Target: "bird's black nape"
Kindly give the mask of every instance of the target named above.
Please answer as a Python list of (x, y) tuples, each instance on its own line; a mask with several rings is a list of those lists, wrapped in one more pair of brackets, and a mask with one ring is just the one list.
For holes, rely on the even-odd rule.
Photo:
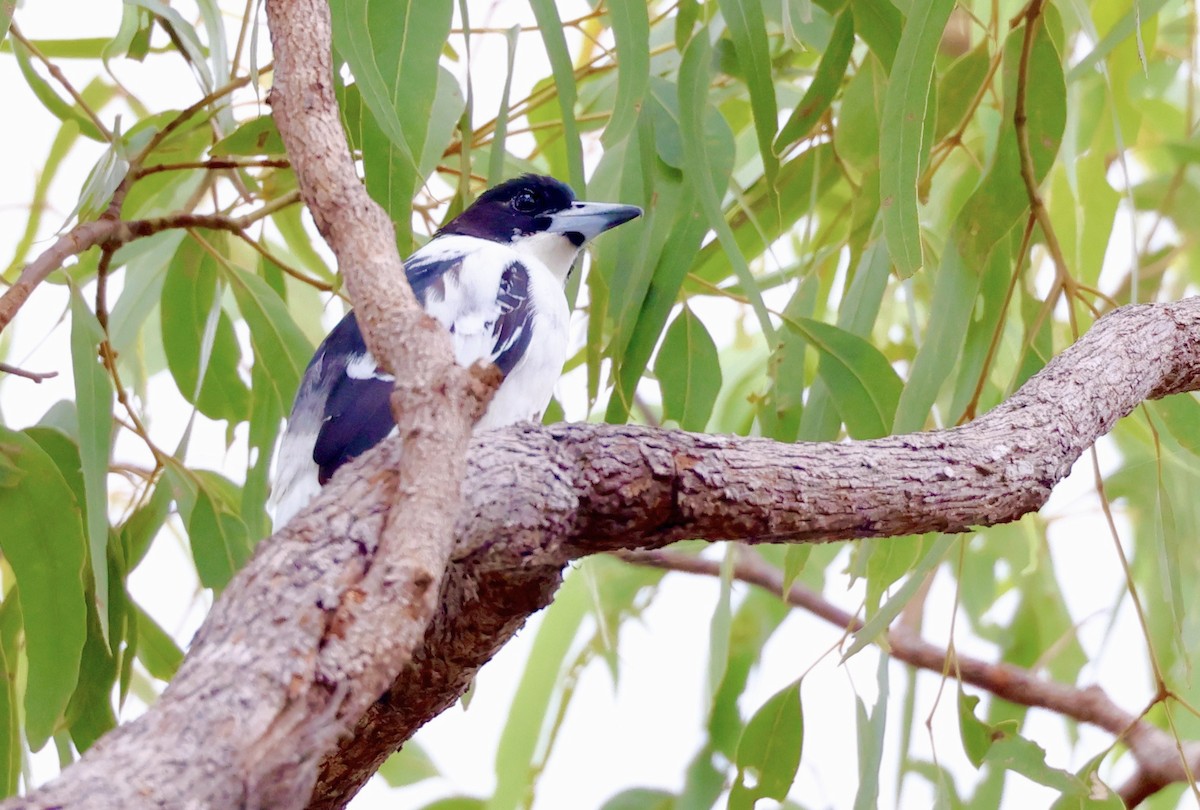
[(486, 191), (457, 217), (441, 229), (438, 235), (464, 235), (505, 243), (517, 238), (545, 230), (552, 215), (568, 208), (575, 202), (576, 197), (570, 186), (552, 177), (527, 174), (504, 182)]

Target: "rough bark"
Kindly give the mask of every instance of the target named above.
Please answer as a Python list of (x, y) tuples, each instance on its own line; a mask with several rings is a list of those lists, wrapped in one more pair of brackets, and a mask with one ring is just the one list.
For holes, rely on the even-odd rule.
[[(1200, 297), (1175, 303), (1124, 308), (1105, 318), (1002, 405), (965, 427), (861, 442), (783, 445), (766, 440), (603, 425), (520, 426), (478, 437), (472, 445), (453, 557), (441, 587), (437, 610), (414, 656), (378, 702), (357, 673), (385, 639), (346, 631), (364, 618), (352, 610), (375, 584), (366, 577), (377, 555), (406, 443), (391, 439), (339, 472), (320, 499), (260, 549), (217, 602), (171, 686), (145, 716), (109, 734), (55, 782), (5, 807), (147, 807), (176, 805), (185, 797), (197, 807), (290, 806), (263, 785), (303, 786), (322, 756), (312, 807), (342, 807), (389, 752), (459, 696), (476, 672), (535, 610), (549, 602), (567, 560), (601, 550), (657, 547), (681, 537), (759, 541), (816, 541), (939, 530), (952, 532), (1015, 519), (1040, 506), (1080, 453), (1145, 399), (1200, 388)], [(352, 700), (373, 703), (348, 737), (339, 710)], [(379, 633), (413, 631), (420, 619), (392, 613)]]
[(1200, 388), (1200, 299), (1120, 310), (1108, 317), (1000, 407), (963, 428), (861, 442), (783, 445), (763, 440), (598, 425), (522, 426), (475, 439), (464, 470), (465, 436), (487, 388), (450, 364), (448, 341), (418, 310), (403, 282), (389, 223), (355, 179), (331, 93), (327, 9), (321, 0), (267, 0), (277, 59), (272, 103), (306, 202), (338, 257), (372, 349), (404, 383), (395, 396), (401, 434), (338, 473), (319, 500), (260, 548), (214, 606), (174, 681), (149, 713), (107, 735), (54, 783), (2, 807), (335, 807), (343, 805), (388, 753), (459, 696), (475, 673), (554, 592), (566, 561), (601, 550), (656, 548), (681, 537), (800, 542), (966, 529), (1016, 519), (1040, 506), (1080, 453), (1145, 399)]
[(753, 542), (819, 542), (857, 537), (885, 537), (932, 531), (954, 532), (1011, 521), (1039, 508), (1083, 451), (1144, 400), (1200, 389), (1200, 297), (1174, 303), (1126, 307), (1109, 314), (1001, 405), (964, 427), (859, 442), (782, 444), (763, 439), (702, 435), (629, 426), (586, 425), (524, 426), (486, 435), (473, 443), (454, 560), (438, 612), (414, 661), (324, 764), (311, 807), (341, 807), (391, 751), (462, 694), (477, 670), (524, 623), (526, 606), (547, 603), (566, 561), (602, 550), (656, 548), (684, 537)]

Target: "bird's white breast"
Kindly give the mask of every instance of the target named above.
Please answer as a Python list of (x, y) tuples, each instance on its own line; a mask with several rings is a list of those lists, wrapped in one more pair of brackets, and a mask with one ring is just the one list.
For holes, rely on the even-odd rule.
[(568, 335), (569, 312), (562, 283), (535, 253), (471, 237), (449, 236), (439, 238), (425, 246), (430, 259), (458, 255), (464, 256), (462, 266), (456, 275), (443, 277), (444, 296), (429, 290), (425, 303), (426, 310), (452, 332), (456, 362), (467, 367), (478, 361), (493, 362), (495, 348), (492, 327), (501, 312), (498, 297), (503, 273), (513, 262), (519, 262), (529, 272), (528, 294), (533, 310), (532, 335), (525, 353), (505, 378), (475, 430), (485, 430), (528, 420), (537, 420), (551, 397), (566, 358)]

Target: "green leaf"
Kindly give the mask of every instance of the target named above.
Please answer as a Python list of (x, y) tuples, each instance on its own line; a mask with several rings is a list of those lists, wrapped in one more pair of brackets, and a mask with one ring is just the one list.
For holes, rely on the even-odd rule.
[[(903, 16), (893, 3), (874, 0), (850, 0), (849, 9), (853, 11), (855, 22), (855, 30), (887, 70), (891, 70), (902, 36)], [(936, 35), (942, 34), (940, 28)]]
[(769, 340), (774, 340), (775, 331), (757, 284), (724, 216), (717, 188), (712, 176), (712, 167), (726, 162), (730, 156), (711, 151), (725, 148), (721, 141), (709, 141), (705, 124), (706, 112), (709, 108), (709, 68), (712, 52), (706, 33), (693, 37), (685, 50), (679, 72), (680, 131), (682, 136), (685, 173), (697, 195), (710, 227), (714, 230), (753, 308), (763, 332)]
[(462, 796), (456, 796), (437, 800), (429, 804), (422, 806), (419, 810), (484, 810), (488, 807), (488, 803), (478, 798)]
[(949, 244), (936, 274), (930, 308), (930, 320), (925, 331), (921, 348), (915, 357), (897, 407), (894, 428), (897, 433), (913, 432), (923, 428), (942, 384), (956, 363), (967, 333), (982, 275), (966, 264), (956, 245)]
[(158, 623), (136, 603), (133, 607), (137, 617), (136, 621), (138, 641), (135, 655), (152, 677), (167, 682), (173, 677), (184, 657), (182, 650)]
[[(885, 240), (880, 238), (867, 247), (861, 257), (838, 313), (837, 326), (850, 333), (867, 339), (878, 316), (890, 275), (890, 264)], [(797, 438), (809, 441), (829, 441), (837, 438), (841, 418), (833, 405), (828, 385), (819, 376), (811, 388), (805, 405)]]
[(807, 318), (788, 318), (785, 324), (802, 336), (822, 354), (817, 374), (824, 380), (851, 436), (857, 439), (875, 438), (890, 434), (902, 388), (901, 379), (879, 350), (860, 337), (837, 327)]
[(422, 182), (435, 170), (452, 141), (456, 126), (466, 110), (466, 101), (455, 75), (443, 67), (439, 67), (436, 86), (436, 92), (421, 156), (419, 161), (418, 178)]
[(197, 488), (195, 502), (187, 521), (187, 528), (197, 572), (202, 585), (210, 587), (219, 592), (249, 558), (251, 550), (248, 529), (239, 516), (228, 510), (202, 486)]
[(79, 451), (85, 494), (85, 513), (90, 563), (94, 584), (100, 631), (106, 640), (109, 634), (108, 617), (109, 591), (107, 553), (109, 528), (107, 480), (112, 429), (113, 389), (107, 372), (102, 366), (96, 353), (105, 335), (96, 317), (83, 301), (78, 290), (72, 285), (70, 292), (71, 328), (71, 350), (78, 417)]
[(748, 592), (735, 611), (729, 627), (725, 669), (712, 703), (708, 724), (709, 741), (712, 747), (731, 762), (735, 761), (738, 743), (744, 729), (739, 704), (753, 669), (759, 665), (763, 647), (791, 612), (789, 606), (773, 595), (761, 590), (755, 589)]
[(495, 764), (496, 790), (486, 804), (487, 810), (513, 810), (522, 804), (527, 792), (536, 748), (544, 726), (561, 668), (591, 604), (584, 577), (572, 575), (567, 577), (544, 616), (532, 645), (526, 665), (512, 702), (507, 721), (500, 737)]
[(773, 194), (779, 170), (779, 162), (774, 147), (778, 123), (778, 107), (772, 78), (770, 45), (761, 3), (741, 0), (718, 0), (718, 5), (726, 22), (744, 79), (749, 89), (750, 101), (763, 169), (768, 187)]
[(1086, 55), (1075, 64), (1066, 76), (1067, 81), (1074, 82), (1087, 76), (1119, 45), (1137, 32), (1139, 27), (1147, 23), (1167, 4), (1167, 0), (1137, 0), (1133, 7), (1123, 15), (1119, 21), (1111, 27), (1100, 42)]
[[(1020, 155), (1015, 128), (1009, 124), (1015, 112), (1021, 52), (1023, 48), (1024, 30), (1019, 28), (1006, 37), (1003, 59), (1004, 125), (1001, 129), (994, 159), (985, 177), (962, 209), (953, 236), (969, 265), (978, 273), (993, 248), (1011, 229), (1025, 218), (1029, 209), (1028, 192), (1022, 179)], [(1039, 182), (1046, 176), (1058, 152), (1066, 125), (1066, 91), (1061, 57), (1040, 17), (1035, 29), (1029, 57), (1029, 74), (1038, 78), (1026, 84), (1027, 132), (1035, 178)]]
[(428, 755), (417, 742), (409, 740), (400, 750), (389, 757), (379, 769), (378, 773), (390, 787), (398, 787), (415, 784), (429, 778), (438, 777), (440, 773)]
[[(801, 682), (798, 680), (782, 689), (765, 702), (749, 720), (738, 744), (736, 759), (738, 772), (732, 795), (743, 793), (751, 806), (758, 798), (785, 799), (793, 783), (801, 761), (804, 733), (803, 715), (800, 692)], [(755, 785), (747, 786), (746, 779), (748, 775), (754, 775)], [(735, 803), (731, 795), (731, 806)]]
[(1148, 403), (1148, 407), (1161, 420), (1172, 437), (1183, 447), (1195, 455), (1200, 455), (1200, 404), (1191, 392), (1167, 397)]
[(888, 656), (880, 655), (877, 671), (878, 696), (873, 710), (869, 716), (862, 698), (856, 695), (855, 700), (856, 707), (858, 762), (858, 787), (854, 806), (855, 810), (871, 810), (879, 805), (879, 778), (886, 728), (889, 688), (888, 683)]
[(19, 42), (13, 41), (13, 50), (19, 68), (26, 82), (35, 96), (46, 108), (54, 116), (65, 123), (69, 120), (79, 127), (79, 132), (87, 138), (103, 144), (108, 144), (109, 140), (90, 118), (75, 106), (66, 103), (56, 92), (36, 71), (31, 63), (29, 51)]
[(647, 4), (639, 0), (609, 0), (607, 8), (615, 42), (618, 73), (616, 96), (612, 114), (602, 136), (602, 142), (606, 148), (611, 148), (627, 136), (634, 128), (650, 82), (650, 26)]
[(979, 720), (973, 711), (980, 701), (979, 697), (968, 694), (959, 686), (957, 699), (959, 714), (960, 731), (965, 753), (972, 764), (977, 768), (981, 767), (993, 741), (991, 727)]
[(791, 114), (778, 135), (774, 146), (776, 153), (782, 154), (793, 145), (807, 136), (812, 128), (831, 105), (846, 73), (854, 43), (854, 19), (852, 11), (847, 8), (839, 15), (828, 46), (823, 55), (816, 72), (804, 95)]
[(19, 673), (19, 636), (22, 625), (22, 618), (17, 587), (12, 587), (5, 596), (0, 606), (0, 795), (7, 797), (16, 794), (20, 777), (23, 752), (20, 733), (19, 696), (17, 685)]
[[(843, 661), (856, 654), (868, 645), (880, 639), (887, 631), (892, 622), (911, 600), (924, 581), (926, 575), (941, 563), (950, 547), (956, 539), (956, 535), (942, 534), (930, 546), (921, 560), (912, 568), (906, 581), (863, 625), (854, 635), (854, 639), (843, 654)], [(886, 543), (893, 542), (896, 538), (891, 538), (880, 541)]]
[[(767, 362), (768, 388), (758, 401), (758, 417), (763, 436), (780, 441), (791, 442), (796, 440), (804, 410), (805, 395), (809, 390), (806, 367), (808, 341), (794, 330), (786, 329), (781, 332)], [(814, 312), (819, 292), (819, 277), (814, 272), (803, 280), (784, 311), (784, 319), (809, 318)]]
[(1089, 760), (1076, 774), (1080, 781), (1088, 786), (1089, 790), (1086, 795), (1079, 795), (1072, 792), (1065, 793), (1051, 806), (1050, 810), (1125, 810), (1126, 806), (1120, 795), (1101, 780), (1098, 770), (1111, 751), (1106, 750)]
[(454, 4), (445, 0), (330, 0), (334, 45), (338, 55), (349, 64), (365, 103), (384, 133), (414, 172), (423, 149), (437, 86), (438, 62), (443, 44), (448, 38)]
[(0, 456), (22, 473), (13, 486), (0, 487), (0, 516), (6, 529), (0, 533), (0, 549), (11, 566), (21, 593), (28, 672), (25, 700), (25, 731), (31, 750), (39, 750), (50, 738), (75, 689), (87, 632), (87, 611), (83, 577), (88, 546), (83, 524), (81, 506), (52, 459), (29, 436), (0, 427)]
[(124, 551), (126, 572), (130, 572), (136, 568), (148, 550), (151, 542), (165, 522), (170, 511), (171, 497), (171, 488), (162, 484), (160, 479), (152, 494), (125, 522), (119, 529), (122, 547)]
[(210, 154), (214, 157), (237, 156), (251, 157), (269, 155), (280, 155), (287, 154), (272, 115), (262, 115), (238, 126), (233, 132), (216, 142), (210, 149)]
[[(0, 43), (4, 42), (10, 27), (13, 14), (15, 10), (17, 0), (0, 0)], [(0, 782), (0, 785), (6, 785), (8, 782)], [(11, 792), (5, 792), (5, 796), (10, 795)]]
[(702, 323), (689, 308), (685, 307), (667, 330), (655, 362), (655, 373), (662, 390), (664, 417), (676, 420), (684, 430), (702, 431), (707, 423), (721, 386), (721, 373), (718, 353), (714, 342)]
[(732, 625), (732, 608), (731, 603), (733, 574), (736, 551), (736, 544), (726, 544), (720, 571), (720, 589), (709, 627), (709, 659), (707, 673), (707, 704), (714, 706), (728, 667)]
[(938, 82), (937, 121), (934, 134), (935, 140), (941, 140), (950, 134), (962, 121), (964, 116), (973, 112), (971, 105), (988, 75), (990, 59), (988, 40), (981, 40), (978, 45), (953, 63)]
[(672, 794), (663, 790), (647, 788), (630, 788), (610, 798), (601, 806), (599, 810), (676, 810), (676, 797)]
[(125, 0), (126, 3), (142, 8), (154, 15), (159, 23), (171, 36), (172, 40), (178, 47), (188, 62), (198, 74), (205, 93), (211, 93), (215, 87), (212, 72), (205, 58), (206, 48), (201, 42), (195, 28), (175, 9), (158, 0)]
[(117, 676), (117, 662), (106, 643), (95, 604), (90, 604), (88, 611), (88, 634), (82, 653), (78, 684), (64, 713), (64, 719), (75, 747), (81, 753), (85, 751), (103, 735), (116, 726), (116, 719), (111, 697)]
[(555, 2), (551, 0), (530, 0), (530, 5), (534, 13), (551, 67), (561, 115), (562, 134), (567, 154), (568, 181), (578, 194), (583, 194), (586, 187), (584, 171), (582, 145), (575, 110), (577, 95), (573, 64), (567, 46), (563, 27)]
[[(164, 281), (161, 300), (163, 346), (169, 368), (183, 397), (212, 419), (227, 419), (233, 423), (244, 421), (249, 411), (249, 391), (238, 372), (241, 355), (229, 316), (222, 307), (218, 293), (219, 265), (215, 258), (193, 238), (182, 242), (169, 267)], [(211, 240), (210, 245), (224, 246), (224, 237)]]
[(935, 57), (949, 16), (955, 5), (955, 0), (933, 0), (927, 3), (915, 3), (903, 29), (885, 96), (881, 122), (880, 189), (884, 231), (898, 275), (903, 279), (912, 275), (924, 265), (917, 200), (917, 185), (920, 168), (932, 138), (925, 130)]
[(507, 60), (504, 84), (491, 145), (487, 177), (488, 187), (499, 184), (504, 178), (507, 132), (513, 76), (517, 45), (521, 29), (519, 25), (513, 25), (506, 33)]
[(235, 267), (222, 268), (249, 331), (255, 358), (255, 368), (260, 370), (270, 383), (270, 389), (282, 411), (289, 407), (314, 348), (289, 313), (282, 299), (262, 278)]

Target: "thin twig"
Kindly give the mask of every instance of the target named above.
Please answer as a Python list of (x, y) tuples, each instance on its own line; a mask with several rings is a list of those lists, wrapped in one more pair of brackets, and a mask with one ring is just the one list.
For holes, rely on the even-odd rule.
[(39, 384), (46, 379), (52, 378), (57, 376), (58, 372), (54, 371), (38, 373), (29, 371), (6, 363), (0, 362), (0, 373), (4, 373), (9, 374), (27, 379)]
[(156, 164), (140, 168), (133, 172), (135, 179), (140, 179), (146, 176), (162, 172), (197, 169), (204, 170), (228, 170), (244, 168), (290, 168), (290, 162), (285, 159), (251, 158), (247, 159), (231, 158), (215, 158), (207, 160), (182, 162), (166, 164)]
[(104, 216), (97, 220), (77, 225), (61, 237), (46, 251), (25, 267), (15, 283), (0, 298), (0, 332), (8, 325), (32, 292), (49, 274), (60, 267), (66, 259), (99, 245), (116, 246), (170, 229), (195, 227), (237, 232), (270, 215), (299, 201), (299, 192), (294, 190), (243, 216), (235, 217), (219, 214), (203, 214), (179, 213), (156, 218), (126, 221)]
[(23, 46), (33, 56), (43, 64), (51, 75), (66, 91), (97, 128), (107, 141), (111, 142), (114, 136), (99, 117), (84, 100), (82, 96), (73, 86), (59, 67), (44, 55), (31, 41), (24, 37), (15, 21), (10, 22), (9, 34)]
[(1017, 75), (1017, 89), (1013, 119), (1018, 144), (1021, 172), (1032, 212), (1041, 228), (1056, 269), (1057, 278), (1067, 298), (1067, 311), (1073, 337), (1079, 338), (1079, 326), (1074, 307), (1077, 300), (1091, 306), (1079, 296), (1075, 280), (1069, 271), (1062, 249), (1039, 191), (1035, 167), (1033, 162), (1028, 125), (1027, 96), (1031, 56), (1034, 38), (1046, 0), (1032, 0), (1027, 7), (1023, 16), (1025, 25)]

